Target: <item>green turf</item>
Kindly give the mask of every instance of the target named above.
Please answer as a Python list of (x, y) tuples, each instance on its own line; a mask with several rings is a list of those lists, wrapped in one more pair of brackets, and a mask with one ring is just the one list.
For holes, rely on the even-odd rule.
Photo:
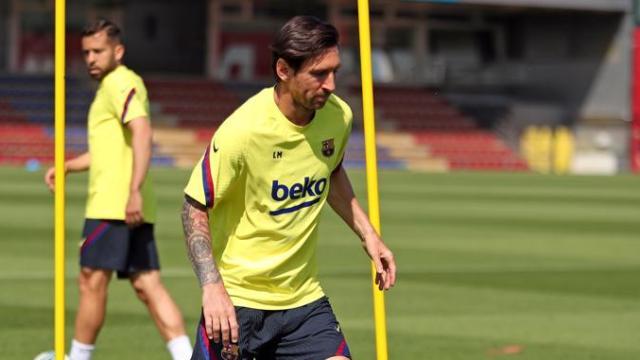
[[(399, 267), (398, 286), (386, 296), (390, 359), (487, 359), (491, 358), (544, 359), (640, 359), (640, 306), (640, 197), (638, 177), (558, 177), (523, 174), (481, 174), (461, 173), (434, 175), (384, 171), (380, 176), (383, 235), (396, 254)], [(36, 353), (53, 347), (52, 237), (53, 199), (42, 183), (42, 173), (29, 173), (21, 169), (0, 167), (0, 359), (31, 359)], [(357, 359), (374, 359), (373, 323), (367, 261), (354, 235), (328, 210), (322, 222), (319, 252), (321, 278)], [(161, 199), (157, 231), (166, 284), (184, 312), (191, 337), (199, 311), (200, 293), (185, 255), (179, 217), (182, 187), (189, 173), (176, 170), (162, 169), (153, 172)], [(125, 282), (112, 283), (106, 325), (99, 339), (95, 359), (163, 359), (168, 357), (151, 321)], [(77, 293), (73, 279), (77, 271), (77, 246), (82, 219), (86, 176), (71, 176), (67, 188), (67, 338), (71, 336)], [(364, 179), (362, 172), (351, 171), (353, 181), (362, 199)], [(516, 355), (499, 355), (500, 348), (520, 344), (522, 351)]]

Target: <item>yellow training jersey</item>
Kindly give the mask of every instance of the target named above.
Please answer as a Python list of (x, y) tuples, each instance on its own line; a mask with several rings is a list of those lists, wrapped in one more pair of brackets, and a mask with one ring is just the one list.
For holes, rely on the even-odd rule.
[[(88, 120), (88, 144), (91, 161), (89, 172), (89, 185), (86, 218), (124, 220), (126, 207), (129, 196), (133, 162), (133, 154), (131, 144), (131, 133), (126, 124), (131, 120), (142, 117), (149, 119), (149, 105), (146, 88), (141, 78), (121, 64), (102, 79), (89, 111)], [(146, 222), (154, 222), (156, 210), (155, 198), (148, 173), (142, 188), (143, 204), (143, 215)]]
[(315, 255), (319, 217), (329, 191), (331, 174), (340, 165), (351, 128), (352, 113), (347, 104), (332, 94), (324, 107), (316, 112), (312, 121), (307, 126), (296, 126), (283, 115), (275, 104), (273, 88), (266, 88), (250, 99), (229, 116), (217, 131), (199, 163), (194, 169), (185, 191), (187, 195), (209, 208), (213, 252), (225, 285), (234, 305), (269, 310), (287, 309), (304, 305), (322, 297), (323, 293), (317, 278), (317, 265)]

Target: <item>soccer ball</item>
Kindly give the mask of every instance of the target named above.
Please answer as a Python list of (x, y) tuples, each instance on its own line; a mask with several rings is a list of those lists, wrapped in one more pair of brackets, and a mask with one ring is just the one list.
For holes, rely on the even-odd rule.
[[(36, 355), (33, 360), (55, 360), (55, 351), (51, 350), (50, 351), (46, 351)], [(65, 355), (64, 360), (69, 360), (69, 356)]]

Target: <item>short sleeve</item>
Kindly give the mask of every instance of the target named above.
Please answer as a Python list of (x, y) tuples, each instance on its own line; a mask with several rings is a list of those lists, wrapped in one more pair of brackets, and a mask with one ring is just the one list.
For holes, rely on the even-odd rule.
[(223, 125), (218, 130), (205, 150), (203, 155), (198, 163), (193, 170), (190, 178), (184, 191), (190, 197), (209, 209), (212, 209), (218, 202), (224, 198), (241, 174), (244, 168), (244, 147), (246, 135), (245, 134), (233, 131)]
[(343, 106), (344, 107), (343, 112), (344, 110), (345, 133), (342, 139), (342, 141), (339, 145), (338, 149), (338, 153), (336, 157), (336, 163), (334, 166), (332, 173), (338, 170), (343, 163), (346, 149), (351, 132), (353, 117), (352, 112), (349, 106), (345, 102)]
[(133, 81), (123, 81), (121, 82), (111, 81), (108, 87), (110, 101), (115, 113), (122, 124), (126, 124), (130, 121), (137, 118), (144, 117), (149, 118), (148, 110), (146, 105), (147, 101), (146, 96), (146, 92), (136, 86)]

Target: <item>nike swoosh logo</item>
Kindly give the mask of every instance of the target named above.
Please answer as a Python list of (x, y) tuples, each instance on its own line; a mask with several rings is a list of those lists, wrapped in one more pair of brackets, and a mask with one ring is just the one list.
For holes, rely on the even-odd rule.
[(216, 147), (215, 142), (214, 140), (213, 147), (214, 154), (215, 153), (220, 149)]

